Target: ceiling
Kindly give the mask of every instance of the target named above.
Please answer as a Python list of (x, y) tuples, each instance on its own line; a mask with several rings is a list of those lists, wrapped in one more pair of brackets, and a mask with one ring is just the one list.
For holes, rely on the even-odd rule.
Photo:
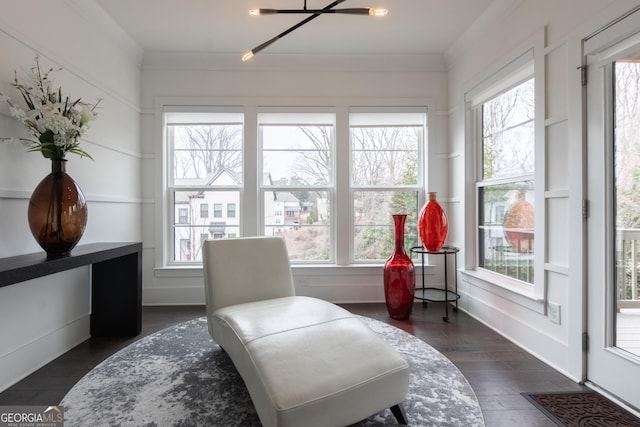
[[(328, 14), (322, 15), (287, 35), (260, 53), (295, 54), (391, 54), (422, 55), (443, 54), (488, 8), (494, 0), (348, 0), (337, 7), (384, 7), (390, 11), (386, 17)], [(240, 55), (282, 32), (310, 15), (285, 14), (251, 17), (247, 10), (257, 8), (302, 9), (305, 0), (95, 0), (146, 52), (190, 52), (236, 54)], [(321, 9), (330, 4), (332, 0), (307, 0), (307, 9)]]

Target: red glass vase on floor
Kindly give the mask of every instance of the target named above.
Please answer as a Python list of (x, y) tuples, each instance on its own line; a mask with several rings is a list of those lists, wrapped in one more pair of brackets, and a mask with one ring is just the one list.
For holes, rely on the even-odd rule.
[(87, 221), (88, 211), (85, 198), (79, 186), (66, 172), (66, 160), (52, 159), (52, 172), (43, 179), (34, 190), (30, 199), (28, 210), (28, 222), (32, 233), (34, 237), (50, 258), (65, 256), (74, 248), (84, 233)]
[(406, 253), (404, 247), (404, 226), (407, 214), (397, 214), (393, 216), (395, 231), (395, 240), (394, 251), (384, 265), (384, 286), (385, 300), (388, 312), (391, 318), (396, 319), (405, 319), (409, 317), (413, 306), (415, 286), (415, 271), (413, 262)]
[(428, 251), (435, 252), (440, 251), (445, 242), (448, 232), (448, 220), (444, 211), (436, 199), (436, 192), (429, 192), (429, 200), (422, 208), (419, 214), (417, 227), (423, 247)]

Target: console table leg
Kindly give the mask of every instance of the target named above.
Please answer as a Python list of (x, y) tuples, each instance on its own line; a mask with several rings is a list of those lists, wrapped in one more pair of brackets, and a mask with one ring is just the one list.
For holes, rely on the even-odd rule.
[(91, 292), (92, 308), (90, 327), (92, 336), (137, 336), (141, 331), (141, 303), (142, 299), (141, 282), (141, 253), (139, 252), (92, 264)]

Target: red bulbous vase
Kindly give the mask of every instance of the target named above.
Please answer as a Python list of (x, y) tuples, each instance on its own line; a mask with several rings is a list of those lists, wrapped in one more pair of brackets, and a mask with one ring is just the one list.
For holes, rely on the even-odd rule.
[(436, 192), (429, 192), (429, 200), (422, 208), (419, 214), (417, 227), (423, 247), (428, 251), (435, 252), (440, 251), (446, 240), (448, 232), (448, 220), (444, 211), (436, 199)]
[(395, 231), (395, 236), (394, 251), (384, 264), (384, 290), (386, 306), (390, 317), (394, 319), (407, 319), (411, 314), (414, 300), (415, 284), (415, 269), (412, 261), (405, 251), (404, 246), (404, 226), (407, 214), (397, 214), (393, 216)]
[(88, 216), (88, 210), (85, 198), (79, 186), (66, 172), (66, 160), (52, 159), (52, 171), (37, 186), (31, 196), (28, 209), (28, 221), (32, 234), (49, 258), (67, 256), (76, 245), (84, 233)]

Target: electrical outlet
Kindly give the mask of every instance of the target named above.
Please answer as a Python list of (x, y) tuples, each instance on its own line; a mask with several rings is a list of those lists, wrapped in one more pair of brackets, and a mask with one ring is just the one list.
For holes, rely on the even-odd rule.
[(552, 323), (561, 324), (561, 307), (559, 304), (550, 302), (548, 304), (548, 313), (549, 319)]

